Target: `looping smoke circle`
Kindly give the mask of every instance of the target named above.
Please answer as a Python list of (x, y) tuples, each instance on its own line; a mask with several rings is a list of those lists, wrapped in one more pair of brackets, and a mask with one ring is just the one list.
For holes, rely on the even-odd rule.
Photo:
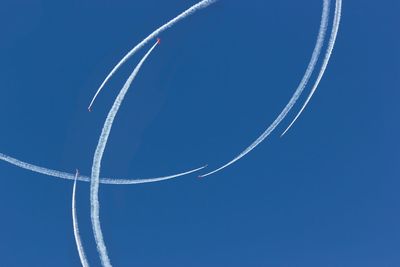
[[(201, 170), (206, 166), (167, 176), (144, 179), (131, 179), (99, 178), (103, 152), (104, 152), (114, 119), (127, 91), (138, 73), (142, 65), (153, 50), (160, 42), (158, 38), (156, 42), (142, 59), (129, 77), (115, 101), (105, 121), (94, 156), (92, 168), (92, 174), (90, 177), (80, 175), (77, 170), (76, 174), (67, 173), (38, 166), (25, 162), (19, 160), (4, 154), (0, 153), (0, 159), (21, 168), (47, 175), (60, 178), (74, 180), (72, 199), (72, 213), (75, 239), (81, 262), (83, 266), (89, 266), (80, 238), (75, 208), (75, 202), (76, 180), (90, 182), (91, 186), (90, 198), (91, 200), (91, 212), (92, 224), (98, 252), (103, 266), (111, 266), (104, 241), (100, 225), (98, 191), (100, 183), (125, 185), (129, 184), (150, 183), (175, 178)], [(250, 152), (272, 133), (288, 114), (295, 104), (306, 87), (320, 57), (329, 23), (329, 19), (331, 0), (323, 0), (322, 14), (318, 36), (309, 64), (303, 77), (290, 100), (278, 116), (264, 132), (248, 147), (236, 157), (224, 165), (198, 177), (204, 177), (220, 171), (234, 163)], [(98, 89), (91, 102), (88, 109), (91, 110), (97, 96), (108, 81), (129, 58), (164, 31), (183, 19), (195, 13), (195, 12), (205, 8), (218, 1), (216, 0), (203, 0), (188, 9), (154, 31), (122, 58), (107, 76)], [(341, 18), (342, 0), (335, 0), (335, 8), (331, 31), (325, 54), (322, 60), (321, 68), (307, 98), (301, 108), (287, 128), (281, 135), (284, 135), (301, 114), (315, 92), (325, 72), (335, 44)]]

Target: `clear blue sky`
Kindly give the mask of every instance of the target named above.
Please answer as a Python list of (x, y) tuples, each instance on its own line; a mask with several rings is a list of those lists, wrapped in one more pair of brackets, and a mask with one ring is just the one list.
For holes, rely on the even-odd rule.
[[(102, 226), (112, 263), (116, 266), (228, 266), (232, 267), (287, 266), (313, 267), (326, 266), (400, 266), (400, 128), (399, 124), (400, 40), (398, 32), (400, 5), (398, 0), (364, 1), (344, 0), (342, 22), (333, 56), (317, 93), (303, 115), (284, 138), (278, 138), (294, 113), (260, 146), (237, 164), (216, 175), (200, 180), (194, 175), (172, 181), (136, 186), (100, 186)], [(104, 158), (102, 175), (118, 177), (148, 177), (169, 174), (209, 163), (211, 168), (226, 162), (243, 150), (271, 123), (289, 99), (304, 73), (313, 49), (321, 15), (322, 1), (221, 0), (216, 4), (196, 14), (161, 35), (162, 43), (146, 62), (118, 114)], [(114, 98), (144, 50), (130, 60), (100, 95), (92, 113), (88, 113), (86, 108), (97, 87), (114, 64), (132, 47), (157, 27), (196, 2), (195, 0), (87, 1), (3, 0), (0, 9), (0, 113), (1, 127), (0, 152), (43, 166), (71, 172), (76, 168), (89, 175), (94, 149), (106, 114)], [(74, 242), (70, 210), (72, 182), (31, 173), (0, 161), (0, 266), (80, 266)], [(79, 182), (77, 198), (78, 214), (83, 241), (92, 266), (100, 266), (91, 229), (89, 209), (89, 184)]]

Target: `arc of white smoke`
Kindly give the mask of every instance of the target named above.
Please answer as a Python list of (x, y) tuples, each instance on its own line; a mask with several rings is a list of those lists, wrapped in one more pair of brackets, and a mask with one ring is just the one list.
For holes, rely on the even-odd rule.
[(93, 230), (98, 252), (103, 266), (106, 267), (111, 267), (111, 263), (108, 255), (103, 236), (99, 216), (99, 209), (100, 209), (98, 196), (99, 186), (99, 178), (102, 158), (113, 123), (113, 122), (121, 104), (131, 84), (135, 78), (144, 62), (160, 41), (157, 41), (149, 50), (141, 60), (131, 74), (118, 95), (106, 118), (94, 155), (93, 159), (90, 189), (91, 215), (92, 225)]
[(218, 0), (204, 0), (192, 6), (188, 9), (177, 16), (160, 27), (154, 31), (138, 44), (123, 57), (107, 76), (98, 89), (95, 94), (89, 105), (88, 110), (90, 111), (93, 104), (98, 95), (102, 89), (108, 81), (122, 65), (140, 49), (150, 41), (156, 37), (161, 33), (175, 24), (181, 20), (189, 16), (199, 10), (207, 7)]
[(76, 200), (75, 202), (76, 194), (76, 187), (77, 179), (79, 175), (79, 171), (77, 169), (76, 173), (73, 186), (72, 197), (72, 211), (73, 227), (74, 235), (78, 252), (82, 266), (85, 267), (89, 267), (89, 264), (80, 238), (78, 222), (76, 211)]
[(308, 82), (313, 72), (319, 57), (324, 41), (328, 25), (330, 4), (330, 0), (323, 0), (323, 7), (319, 31), (316, 43), (309, 63), (305, 73), (300, 83), (289, 101), (281, 112), (268, 128), (248, 147), (236, 157), (224, 165), (212, 171), (205, 174), (198, 176), (201, 177), (205, 177), (220, 171), (224, 169), (239, 160), (251, 151), (268, 137), (287, 115), (294, 105), (300, 96)]
[[(68, 173), (46, 168), (28, 163), (9, 156), (4, 154), (0, 153), (0, 160), (7, 162), (15, 166), (34, 172), (46, 175), (63, 179), (71, 180), (75, 180), (75, 174)], [(126, 185), (137, 184), (150, 183), (162, 181), (172, 179), (193, 173), (205, 168), (208, 165), (205, 165), (199, 168), (198, 168), (172, 175), (152, 178), (127, 179), (109, 178), (100, 178), (100, 183), (104, 184), (119, 185)], [(90, 182), (91, 178), (87, 176), (80, 175), (77, 177), (77, 181)]]
[(281, 135), (282, 136), (289, 130), (299, 117), (302, 113), (314, 94), (323, 76), (328, 64), (333, 51), (337, 36), (340, 24), (341, 17), (342, 1), (343, 0), (337, 0), (336, 3), (334, 19), (333, 23), (332, 30), (326, 54), (319, 74), (315, 83), (311, 91), (302, 107), (295, 117), (289, 125)]

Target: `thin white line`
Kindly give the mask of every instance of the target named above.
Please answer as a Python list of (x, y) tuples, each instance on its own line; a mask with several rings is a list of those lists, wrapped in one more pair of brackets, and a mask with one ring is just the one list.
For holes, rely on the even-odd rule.
[(342, 0), (337, 0), (336, 3), (335, 13), (333, 25), (328, 47), (322, 66), (320, 72), (314, 85), (304, 104), (303, 105), (300, 110), (292, 121), (286, 129), (281, 135), (282, 136), (289, 130), (302, 113), (314, 94), (324, 74), (328, 64), (333, 51), (337, 36), (340, 24), (342, 4)]
[[(4, 161), (21, 168), (24, 169), (49, 176), (70, 180), (75, 180), (75, 174), (68, 173), (42, 167), (25, 162), (21, 161), (17, 159), (4, 154), (0, 153), (0, 160)], [(100, 178), (100, 183), (104, 184), (119, 185), (124, 185), (139, 184), (157, 182), (172, 179), (193, 173), (205, 168), (208, 165), (204, 165), (204, 166), (194, 169), (176, 174), (166, 176), (151, 178), (126, 179), (110, 178)], [(77, 177), (77, 181), (90, 182), (90, 177), (86, 176), (80, 175)]]
[(88, 110), (91, 111), (91, 108), (95, 100), (102, 89), (108, 81), (122, 65), (140, 49), (152, 39), (156, 37), (161, 33), (175, 24), (181, 20), (201, 9), (205, 8), (217, 1), (218, 0), (204, 0), (199, 2), (177, 16), (160, 27), (154, 31), (125, 55), (111, 71), (107, 76), (98, 89), (95, 94), (89, 105)]
[(324, 42), (325, 36), (327, 29), (329, 17), (329, 12), (330, 0), (323, 0), (323, 8), (319, 31), (315, 47), (312, 56), (305, 73), (299, 85), (291, 98), (282, 111), (272, 123), (255, 141), (236, 157), (224, 165), (212, 171), (198, 177), (205, 177), (216, 173), (224, 169), (239, 160), (243, 157), (250, 152), (268, 137), (287, 115), (294, 105), (303, 91), (307, 83), (308, 82), (318, 60)]
[(76, 173), (73, 186), (72, 197), (72, 213), (73, 225), (74, 235), (78, 252), (82, 266), (85, 267), (89, 267), (89, 265), (81, 240), (80, 236), (79, 231), (78, 221), (76, 211), (76, 200), (75, 202), (76, 196), (76, 187), (77, 177), (79, 176), (79, 172), (77, 169)]

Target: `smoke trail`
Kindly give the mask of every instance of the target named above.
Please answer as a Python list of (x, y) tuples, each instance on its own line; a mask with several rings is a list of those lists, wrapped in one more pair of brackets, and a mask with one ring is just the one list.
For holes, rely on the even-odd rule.
[(298, 118), (301, 114), (311, 99), (317, 88), (323, 76), (328, 64), (335, 44), (340, 23), (341, 15), (342, 4), (342, 0), (337, 0), (336, 3), (335, 12), (332, 30), (327, 50), (321, 69), (316, 81), (311, 91), (302, 107), (295, 117), (286, 129), (282, 134), (281, 136), (282, 136), (288, 131)]
[(103, 82), (98, 89), (89, 105), (88, 110), (90, 111), (93, 104), (98, 95), (104, 86), (108, 81), (121, 66), (132, 56), (140, 49), (151, 40), (167, 29), (171, 27), (178, 22), (183, 19), (199, 10), (207, 7), (218, 0), (204, 0), (199, 2), (180, 14), (157, 29), (148, 36), (125, 55), (112, 70), (107, 76)]
[(103, 127), (94, 156), (93, 161), (90, 188), (91, 216), (93, 230), (98, 252), (103, 266), (107, 267), (111, 267), (111, 263), (108, 256), (101, 228), (99, 216), (99, 201), (98, 197), (99, 185), (99, 178), (102, 158), (113, 123), (113, 122), (121, 104), (131, 84), (135, 78), (144, 62), (159, 42), (158, 40), (150, 49), (141, 60), (131, 74), (121, 90), (108, 114)]
[[(59, 171), (42, 167), (25, 162), (19, 160), (1, 153), (0, 154), (0, 160), (4, 161), (21, 168), (24, 169), (49, 176), (70, 180), (75, 180), (75, 175), (73, 174)], [(104, 184), (121, 185), (139, 184), (157, 182), (172, 179), (193, 173), (200, 170), (208, 166), (206, 165), (202, 166), (202, 167), (172, 175), (152, 178), (132, 179), (105, 178), (100, 178), (100, 183)], [(90, 177), (80, 175), (77, 177), (77, 181), (90, 182)]]
[(253, 143), (237, 156), (233, 159), (224, 165), (212, 171), (198, 177), (205, 177), (215, 173), (229, 166), (237, 161), (253, 150), (257, 146), (266, 138), (268, 137), (287, 115), (294, 105), (303, 91), (314, 69), (320, 55), (322, 47), (324, 42), (328, 24), (329, 14), (330, 0), (324, 0), (322, 14), (319, 31), (315, 47), (312, 54), (311, 58), (305, 73), (301, 81), (290, 100), (278, 116), (268, 128), (264, 132), (261, 136), (256, 139)]
[(89, 266), (80, 237), (78, 223), (76, 212), (75, 198), (76, 192), (76, 187), (77, 177), (79, 176), (79, 172), (77, 169), (76, 173), (73, 186), (72, 199), (72, 210), (73, 228), (75, 240), (81, 263), (83, 267), (89, 267)]

